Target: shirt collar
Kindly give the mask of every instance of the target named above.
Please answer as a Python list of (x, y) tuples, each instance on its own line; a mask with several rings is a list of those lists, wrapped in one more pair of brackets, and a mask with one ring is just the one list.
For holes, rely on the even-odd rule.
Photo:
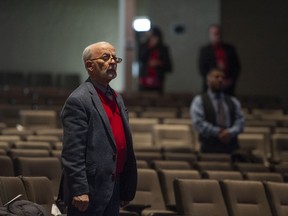
[(224, 96), (223, 92), (217, 93), (214, 92), (210, 89), (209, 88), (207, 92), (210, 97), (214, 99), (222, 99)]
[(99, 83), (93, 80), (91, 80), (95, 88), (96, 88), (101, 91), (101, 92), (105, 94), (108, 90), (110, 88), (109, 85), (107, 87), (102, 85)]

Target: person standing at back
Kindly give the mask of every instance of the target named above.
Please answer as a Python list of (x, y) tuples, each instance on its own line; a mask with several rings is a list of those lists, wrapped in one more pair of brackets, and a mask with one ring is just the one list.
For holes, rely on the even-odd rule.
[(230, 44), (224, 43), (222, 40), (222, 33), (220, 25), (212, 24), (209, 29), (209, 35), (210, 43), (207, 45), (201, 48), (199, 56), (199, 70), (203, 80), (203, 92), (206, 92), (207, 88), (206, 77), (209, 71), (214, 68), (220, 68), (225, 74), (225, 79), (223, 80), (224, 84), (224, 91), (226, 94), (233, 95), (235, 94), (235, 90), (240, 71), (240, 65), (238, 56), (236, 51), (234, 47)]
[(139, 76), (139, 89), (142, 91), (154, 91), (158, 92), (163, 93), (164, 89), (165, 79), (167, 73), (171, 72), (172, 68), (172, 64), (171, 62), (170, 55), (168, 47), (164, 44), (163, 39), (162, 33), (160, 29), (156, 27), (152, 27), (152, 28), (147, 34), (147, 41), (140, 45), (139, 52), (140, 73)]
[(201, 148), (201, 152), (206, 153), (232, 153), (239, 148), (237, 136), (243, 131), (244, 125), (244, 117), (241, 108), (240, 102), (235, 98), (223, 93), (223, 86), (225, 75), (221, 69), (215, 68), (208, 73), (206, 79), (208, 88), (207, 92), (195, 97), (191, 105), (190, 110), (193, 126), (198, 132), (200, 136)]
[(109, 42), (100, 42), (89, 45), (83, 52), (83, 59), (85, 67), (90, 77), (75, 90), (71, 94), (66, 101), (62, 111), (61, 116), (64, 131), (63, 142), (63, 148), (61, 158), (63, 167), (62, 182), (58, 196), (64, 200), (67, 206), (68, 216), (115, 216), (119, 215), (119, 207), (127, 205), (135, 196), (137, 181), (137, 172), (136, 163), (128, 121), (128, 114), (121, 96), (114, 91), (109, 85), (110, 81), (117, 77), (117, 64), (121, 62), (121, 58), (116, 57), (115, 49)]

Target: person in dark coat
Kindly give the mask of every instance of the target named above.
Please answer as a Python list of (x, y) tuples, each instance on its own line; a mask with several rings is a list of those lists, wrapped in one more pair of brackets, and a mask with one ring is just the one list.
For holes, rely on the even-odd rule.
[(215, 24), (210, 26), (209, 31), (210, 43), (200, 49), (199, 62), (199, 70), (203, 80), (203, 92), (207, 91), (206, 77), (209, 71), (214, 68), (219, 68), (223, 71), (225, 75), (224, 86), (224, 91), (226, 94), (233, 95), (235, 94), (235, 89), (237, 81), (239, 76), (240, 70), (240, 66), (239, 59), (237, 53), (235, 49), (231, 44), (225, 43), (222, 40), (222, 34), (220, 26)]
[(157, 27), (153, 27), (147, 34), (147, 41), (140, 45), (139, 52), (140, 73), (139, 76), (139, 87), (141, 91), (157, 91), (163, 94), (166, 74), (172, 71), (172, 65), (168, 46), (163, 43), (163, 38), (161, 30)]
[(117, 77), (117, 64), (121, 62), (121, 58), (116, 57), (114, 46), (106, 42), (98, 42), (87, 47), (83, 53), (83, 58), (84, 64), (89, 76), (86, 82), (82, 84), (70, 95), (66, 101), (62, 111), (61, 116), (64, 131), (62, 157), (61, 155), (63, 169), (62, 182), (59, 196), (62, 197), (68, 207), (68, 216), (114, 216), (119, 215), (119, 207), (127, 205), (135, 196), (137, 181), (137, 173), (136, 162), (133, 149), (131, 134), (128, 123), (128, 114), (121, 96), (110, 87), (109, 82)]

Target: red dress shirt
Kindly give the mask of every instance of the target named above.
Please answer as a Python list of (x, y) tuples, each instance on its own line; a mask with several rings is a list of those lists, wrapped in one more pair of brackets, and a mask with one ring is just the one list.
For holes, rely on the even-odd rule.
[(96, 88), (98, 94), (102, 103), (104, 109), (109, 120), (110, 124), (114, 137), (114, 138), (116, 145), (117, 151), (116, 170), (116, 174), (120, 174), (123, 170), (126, 160), (126, 138), (121, 115), (117, 104), (115, 98), (117, 95), (112, 96), (112, 100), (107, 97), (102, 91)]

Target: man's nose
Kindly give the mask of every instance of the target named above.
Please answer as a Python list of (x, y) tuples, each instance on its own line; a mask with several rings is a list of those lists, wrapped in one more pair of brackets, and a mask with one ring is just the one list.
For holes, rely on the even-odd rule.
[(115, 59), (116, 58), (111, 57), (110, 62), (110, 63), (115, 64), (117, 63)]

